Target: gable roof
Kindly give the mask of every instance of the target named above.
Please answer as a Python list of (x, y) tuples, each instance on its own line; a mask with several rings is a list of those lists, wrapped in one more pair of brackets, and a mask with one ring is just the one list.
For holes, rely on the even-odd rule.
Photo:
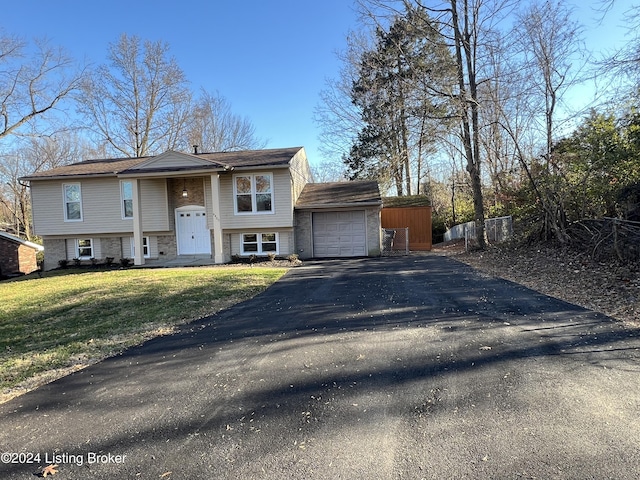
[(0, 231), (0, 239), (5, 239), (11, 241), (15, 243), (21, 244), (39, 251), (45, 250), (43, 246), (30, 242), (19, 237), (15, 236), (3, 231)]
[(378, 206), (382, 204), (378, 183), (374, 181), (349, 181), (347, 182), (319, 183), (309, 183), (305, 185), (296, 203), (296, 209), (331, 208), (339, 207), (368, 206)]
[[(63, 166), (22, 177), (22, 180), (32, 180), (77, 177), (123, 176), (150, 173), (172, 172), (177, 173), (187, 173), (195, 170), (202, 171), (226, 171), (238, 168), (287, 167), (292, 159), (303, 147), (290, 148), (190, 154), (169, 151), (159, 155), (134, 158), (106, 159), (89, 160)], [(170, 163), (172, 158), (180, 160), (174, 164)]]

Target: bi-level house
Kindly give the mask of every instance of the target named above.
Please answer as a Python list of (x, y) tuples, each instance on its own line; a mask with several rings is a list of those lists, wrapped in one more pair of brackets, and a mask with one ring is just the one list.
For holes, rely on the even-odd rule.
[(281, 255), (298, 254), (300, 258), (380, 255), (380, 219), (381, 199), (377, 182), (345, 182), (325, 184), (313, 183), (304, 147), (217, 153), (180, 153), (171, 150), (154, 157), (90, 160), (35, 173), (22, 179), (30, 182), (35, 233), (43, 239), (45, 250), (45, 270), (57, 267), (60, 260), (81, 259), (132, 258), (137, 266), (147, 261), (184, 256), (208, 256), (218, 263), (230, 261), (233, 255)]

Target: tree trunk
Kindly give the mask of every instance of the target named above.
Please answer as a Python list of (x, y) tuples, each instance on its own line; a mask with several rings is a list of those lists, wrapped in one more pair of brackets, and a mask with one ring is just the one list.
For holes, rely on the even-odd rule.
[[(460, 30), (459, 18), (457, 8), (457, 0), (451, 0), (452, 14), (452, 23), (454, 31), (455, 50), (460, 92), (460, 102), (462, 125), (462, 140), (467, 163), (466, 169), (470, 176), (474, 205), (474, 219), (476, 226), (477, 241), (480, 248), (485, 248), (486, 244), (485, 240), (483, 194), (482, 190), (480, 164), (479, 126), (478, 115), (477, 86), (475, 72), (474, 55), (470, 40), (472, 36), (469, 30), (469, 10), (468, 1), (464, 0), (464, 31)], [(467, 99), (467, 83), (469, 97)]]

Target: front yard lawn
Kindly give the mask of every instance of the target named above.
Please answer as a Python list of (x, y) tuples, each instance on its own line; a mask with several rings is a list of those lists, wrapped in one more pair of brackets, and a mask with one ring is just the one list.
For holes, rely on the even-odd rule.
[(201, 318), (258, 294), (282, 276), (286, 270), (282, 268), (256, 268), (218, 267), (216, 268), (138, 269), (105, 271), (63, 270), (48, 272), (41, 278), (24, 278), (13, 281), (0, 282), (0, 402), (45, 382), (114, 354), (154, 336), (170, 333), (175, 325)]

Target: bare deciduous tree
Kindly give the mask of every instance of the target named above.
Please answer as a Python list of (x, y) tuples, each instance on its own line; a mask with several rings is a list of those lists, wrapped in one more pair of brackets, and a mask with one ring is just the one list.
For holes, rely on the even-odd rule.
[(24, 134), (24, 126), (31, 125), (50, 112), (64, 99), (70, 96), (73, 91), (78, 88), (83, 76), (83, 70), (74, 70), (74, 64), (62, 49), (51, 47), (47, 41), (39, 40), (34, 43), (35, 49), (33, 54), (28, 54), (26, 42), (15, 36), (10, 36), (0, 32), (0, 139), (13, 135)]
[(488, 79), (488, 50), (496, 38), (497, 25), (512, 11), (513, 0), (449, 0), (438, 5), (428, 5), (424, 2), (416, 0), (420, 4), (436, 18), (441, 26), (440, 30), (449, 40), (454, 55), (457, 74), (457, 89), (451, 96), (457, 111), (460, 139), (473, 194), (474, 213), (478, 243), (481, 248), (485, 246), (484, 223), (484, 198), (482, 184), (481, 129), (485, 127), (480, 118), (482, 101), (479, 86)]
[(60, 133), (51, 137), (30, 137), (3, 154), (0, 164), (0, 202), (3, 211), (0, 221), (6, 224), (15, 234), (31, 240), (33, 236), (31, 225), (31, 202), (28, 185), (20, 181), (21, 177), (70, 163), (81, 161), (87, 154), (88, 148), (85, 142), (73, 133)]
[(338, 53), (338, 59), (343, 63), (337, 79), (328, 79), (324, 90), (320, 92), (320, 101), (314, 112), (314, 121), (320, 128), (320, 153), (330, 161), (347, 157), (351, 147), (363, 127), (363, 122), (359, 110), (351, 100), (351, 89), (358, 76), (358, 70), (359, 60), (364, 52), (371, 48), (371, 40), (366, 32), (350, 32), (347, 38), (347, 46), (344, 52)]
[(530, 166), (523, 165), (528, 175), (543, 210), (543, 236), (548, 237), (552, 236), (563, 244), (568, 241), (564, 199), (555, 182), (544, 180), (550, 178), (550, 173), (558, 173), (555, 165), (553, 153), (554, 144), (558, 140), (557, 125), (559, 114), (558, 110), (568, 89), (580, 82), (581, 49), (581, 29), (573, 19), (572, 12), (563, 2), (544, 1), (532, 4), (518, 15), (519, 25), (517, 31), (513, 33), (519, 41), (522, 54), (523, 89), (531, 93), (527, 97), (532, 116), (540, 118), (543, 129), (544, 145), (541, 152), (543, 163), (540, 178), (534, 178)]
[(189, 146), (197, 145), (201, 151), (214, 152), (264, 148), (266, 142), (256, 137), (255, 128), (248, 118), (244, 118), (232, 112), (230, 103), (224, 98), (218, 94), (212, 94), (202, 90), (201, 95), (194, 104), (188, 129)]
[(311, 165), (313, 176), (315, 182), (333, 182), (344, 181), (346, 180), (344, 163), (339, 161), (323, 161), (319, 163)]
[(70, 98), (72, 92), (80, 86), (84, 73), (83, 69), (76, 69), (73, 62), (61, 48), (54, 48), (45, 40), (35, 40), (32, 50), (27, 42), (17, 37), (0, 32), (0, 140), (5, 140), (0, 157), (0, 223), (18, 235), (31, 238), (30, 197), (27, 185), (19, 181), (20, 177), (34, 171), (33, 161), (40, 161), (41, 157), (31, 157), (28, 150), (19, 150), (17, 146), (24, 142), (24, 137), (30, 137), (26, 144), (31, 145), (50, 140), (46, 135), (52, 135), (57, 129), (53, 114), (65, 99)]
[(80, 111), (85, 116), (87, 128), (92, 131), (116, 153), (127, 156), (140, 157), (176, 148), (184, 138), (190, 112), (191, 95), (185, 75), (174, 59), (169, 57), (169, 48), (167, 43), (146, 41), (142, 42), (139, 37), (123, 34), (117, 42), (110, 45), (109, 52), (110, 65), (101, 65), (90, 80), (85, 83), (80, 100)]

